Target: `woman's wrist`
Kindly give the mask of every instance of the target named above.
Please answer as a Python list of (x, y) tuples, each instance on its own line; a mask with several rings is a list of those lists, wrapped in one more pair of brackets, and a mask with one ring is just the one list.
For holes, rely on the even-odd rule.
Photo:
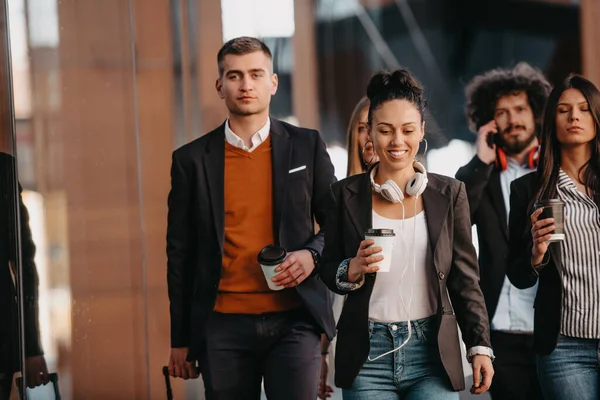
[(537, 255), (532, 253), (531, 260), (531, 265), (535, 267), (543, 263), (544, 255)]
[(355, 283), (357, 283), (361, 278), (362, 276), (363, 275), (355, 271), (353, 262), (356, 259), (352, 259), (349, 264), (348, 271), (348, 282)]

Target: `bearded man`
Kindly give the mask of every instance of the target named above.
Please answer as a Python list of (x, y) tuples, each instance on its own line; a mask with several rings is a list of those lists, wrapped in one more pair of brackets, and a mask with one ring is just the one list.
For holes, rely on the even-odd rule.
[(544, 107), (551, 86), (540, 72), (524, 62), (511, 69), (495, 69), (473, 78), (465, 90), (467, 99), (466, 112), (470, 129), (477, 134), (476, 143), (476, 154), (470, 162), (459, 169), (455, 177), (465, 183), (471, 211), (471, 220), (477, 227), (479, 246), (480, 282), (491, 323), (491, 341), (496, 357), (494, 364), (495, 376), (490, 391), (493, 399), (542, 399), (537, 377), (533, 347), (533, 305), (538, 285), (521, 291), (511, 284), (506, 276), (506, 264), (508, 249), (508, 219), (510, 203), (510, 186), (512, 181), (535, 170), (537, 162), (538, 137)]

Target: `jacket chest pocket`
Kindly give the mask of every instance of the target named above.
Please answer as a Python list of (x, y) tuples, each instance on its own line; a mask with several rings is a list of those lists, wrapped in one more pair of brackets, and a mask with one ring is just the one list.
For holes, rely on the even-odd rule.
[(307, 181), (308, 179), (308, 169), (305, 164), (291, 169), (288, 173), (288, 182), (295, 182), (299, 180), (303, 180)]

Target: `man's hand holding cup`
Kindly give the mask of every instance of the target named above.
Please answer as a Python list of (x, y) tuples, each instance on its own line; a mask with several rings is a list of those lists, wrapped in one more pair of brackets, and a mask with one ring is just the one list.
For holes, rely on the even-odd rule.
[(279, 287), (292, 288), (298, 285), (310, 276), (315, 267), (314, 261), (311, 253), (307, 250), (297, 250), (289, 253), (284, 261), (275, 269), (276, 275), (271, 279), (273, 283)]

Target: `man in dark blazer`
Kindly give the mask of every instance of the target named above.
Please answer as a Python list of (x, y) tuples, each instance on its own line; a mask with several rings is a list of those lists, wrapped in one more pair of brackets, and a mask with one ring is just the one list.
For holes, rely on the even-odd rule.
[[(15, 162), (13, 157), (5, 153), (0, 153), (0, 400), (8, 399), (11, 391), (14, 373), (21, 370), (21, 352), (22, 348), (19, 319), (19, 309), (17, 301), (17, 288), (19, 275), (21, 276), (23, 289), (21, 300), (23, 302), (25, 351), (25, 375), (28, 386), (33, 387), (48, 382), (48, 373), (40, 342), (38, 315), (38, 277), (34, 261), (35, 249), (28, 221), (28, 213), (20, 194), (20, 186), (16, 183)], [(21, 256), (22, 274), (18, 273), (17, 253)], [(17, 240), (19, 229), (21, 237), (21, 249), (19, 254)], [(19, 207), (19, 225), (17, 228), (17, 207)]]
[(459, 169), (455, 177), (465, 183), (471, 211), (471, 220), (477, 227), (481, 284), (490, 320), (491, 342), (496, 355), (494, 383), (490, 389), (493, 399), (542, 399), (537, 378), (533, 348), (533, 302), (535, 297), (536, 287), (525, 290), (519, 290), (511, 284), (506, 276), (508, 249), (508, 219), (511, 182), (535, 169), (537, 164), (538, 135), (545, 102), (551, 87), (542, 74), (525, 63), (521, 63), (511, 69), (496, 69), (474, 78), (466, 87), (467, 105), (467, 115), (470, 129), (477, 133), (476, 147), (477, 153), (468, 164)]
[[(324, 333), (331, 339), (335, 330), (328, 291), (318, 276), (318, 263), (323, 246), (323, 232), (314, 233), (314, 219), (322, 227), (326, 217), (323, 203), (334, 180), (334, 169), (318, 131), (299, 128), (269, 117), (269, 103), (277, 88), (277, 77), (273, 72), (271, 52), (263, 42), (255, 38), (241, 37), (227, 42), (218, 53), (219, 76), (215, 87), (229, 110), (229, 117), (222, 126), (173, 152), (167, 235), (168, 279), (171, 322), (171, 356), (169, 365), (171, 375), (186, 378), (197, 377), (196, 360), (203, 376), (208, 397), (214, 396), (219, 399), (259, 399), (262, 378), (268, 399), (316, 399), (320, 360), (320, 335)], [(273, 243), (287, 249), (288, 255), (271, 282), (280, 290), (270, 290), (256, 257), (263, 247)]]

